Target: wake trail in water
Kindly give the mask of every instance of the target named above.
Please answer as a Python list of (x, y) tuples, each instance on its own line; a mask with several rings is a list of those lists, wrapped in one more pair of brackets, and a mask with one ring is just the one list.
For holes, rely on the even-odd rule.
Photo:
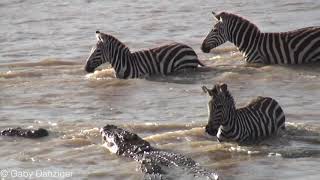
[(45, 59), (38, 62), (19, 63), (5, 64), (0, 64), (0, 67), (7, 67), (11, 68), (18, 67), (28, 67), (45, 66), (64, 66), (71, 65), (69, 66), (76, 65), (80, 65), (83, 63), (72, 61), (67, 61), (51, 59)]

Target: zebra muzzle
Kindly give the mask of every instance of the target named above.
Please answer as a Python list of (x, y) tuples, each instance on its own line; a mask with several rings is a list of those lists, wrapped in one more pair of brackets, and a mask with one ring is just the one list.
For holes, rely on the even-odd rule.
[(88, 66), (85, 66), (84, 69), (86, 72), (90, 73), (94, 72), (95, 68), (92, 68)]
[(212, 136), (216, 136), (218, 132), (218, 129), (213, 129), (211, 128), (207, 125), (205, 128), (205, 132)]
[(203, 43), (201, 47), (201, 50), (205, 53), (209, 53), (211, 49), (208, 47)]

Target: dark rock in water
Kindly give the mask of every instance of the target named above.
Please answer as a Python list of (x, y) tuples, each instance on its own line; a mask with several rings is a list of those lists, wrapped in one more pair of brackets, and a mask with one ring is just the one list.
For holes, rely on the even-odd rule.
[(140, 163), (140, 169), (145, 175), (145, 179), (176, 179), (170, 177), (170, 174), (174, 174), (177, 169), (178, 171), (178, 175), (189, 175), (193, 179), (197, 177), (201, 177), (209, 180), (215, 180), (219, 179), (219, 175), (214, 172), (203, 168), (198, 165), (195, 161), (188, 157), (180, 154), (159, 149), (152, 147), (149, 142), (146, 141), (140, 137), (138, 135), (113, 125), (107, 125), (100, 130), (102, 136), (103, 142), (105, 147), (111, 151), (119, 156), (123, 156), (134, 160)]
[(43, 137), (48, 136), (49, 133), (48, 132), (46, 129), (40, 128), (36, 130), (34, 129), (23, 129), (20, 127), (16, 127), (18, 128), (9, 128), (1, 131), (1, 135), (4, 136), (13, 136), (29, 138), (39, 138)]

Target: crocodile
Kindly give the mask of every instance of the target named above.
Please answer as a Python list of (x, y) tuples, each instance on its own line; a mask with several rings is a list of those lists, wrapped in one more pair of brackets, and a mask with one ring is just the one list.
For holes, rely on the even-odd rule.
[(139, 163), (140, 167), (139, 169), (145, 174), (143, 179), (178, 179), (173, 177), (174, 172), (179, 172), (181, 173), (175, 176), (179, 177), (183, 176), (190, 177), (200, 179), (208, 179), (215, 180), (219, 179), (219, 175), (216, 173), (208, 170), (198, 165), (198, 163), (186, 156), (180, 154), (159, 149), (151, 146), (149, 142), (143, 139), (136, 134), (123, 129), (118, 127), (114, 125), (107, 125), (100, 129), (100, 134), (101, 132), (103, 146), (107, 148), (110, 152), (120, 156), (135, 160)]
[(29, 138), (39, 138), (44, 137), (49, 135), (47, 134), (49, 134), (47, 130), (42, 128), (36, 129), (24, 129), (20, 127), (16, 127), (18, 128), (8, 128), (1, 131), (0, 135), (5, 136), (13, 136)]

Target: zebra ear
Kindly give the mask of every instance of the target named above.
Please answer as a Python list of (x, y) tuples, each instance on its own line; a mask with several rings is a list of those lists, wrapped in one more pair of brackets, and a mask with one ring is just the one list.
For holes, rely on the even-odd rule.
[(218, 21), (222, 22), (223, 21), (222, 17), (225, 13), (224, 12), (217, 14), (213, 12), (211, 13), (213, 14), (215, 19)]
[(98, 41), (102, 41), (102, 39), (100, 31), (96, 31), (96, 37)]
[(216, 13), (212, 11), (213, 16), (216, 21), (219, 21), (218, 17), (217, 19), (217, 14)]
[(202, 88), (203, 92), (209, 95), (210, 96), (212, 96), (212, 91), (205, 86), (202, 86)]
[(226, 92), (227, 90), (227, 84), (223, 83), (221, 84), (220, 85), (220, 89), (222, 92)]

